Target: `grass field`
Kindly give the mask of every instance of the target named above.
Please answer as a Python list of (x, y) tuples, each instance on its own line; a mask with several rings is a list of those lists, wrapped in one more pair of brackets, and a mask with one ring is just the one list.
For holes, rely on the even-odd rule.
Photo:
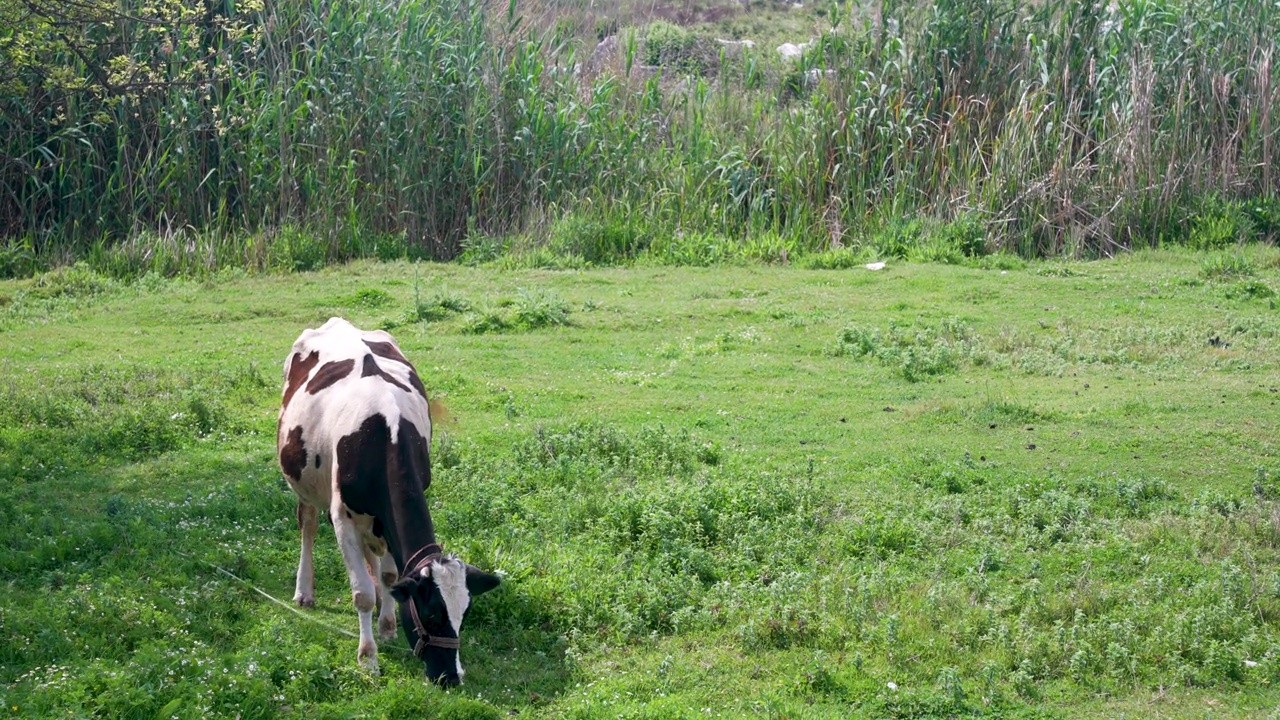
[[(1280, 700), (1280, 454), (1277, 449), (1280, 250), (1259, 246), (1216, 255), (1151, 250), (1104, 262), (1030, 262), (995, 255), (964, 266), (892, 263), (882, 272), (755, 266), (699, 268), (634, 267), (572, 271), (368, 262), (291, 275), (220, 274), (203, 281), (146, 277), (127, 284), (72, 267), (0, 286), (0, 706), (0, 717), (652, 717), (1275, 717)], [(430, 505), (444, 543), (474, 564), (507, 573), (504, 586), (478, 600), (463, 634), (467, 684), (448, 693), (426, 685), (401, 636), (383, 647), (381, 677), (362, 673), (355, 661), (355, 614), (330, 529), (317, 542), (317, 607), (299, 616), (253, 592), (290, 598), (298, 543), (291, 496), (273, 460), (281, 364), (295, 336), (334, 315), (391, 330), (450, 416), (437, 419)]]

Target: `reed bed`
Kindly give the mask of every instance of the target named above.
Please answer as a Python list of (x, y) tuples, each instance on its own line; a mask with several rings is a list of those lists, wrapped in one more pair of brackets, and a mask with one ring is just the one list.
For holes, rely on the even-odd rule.
[(956, 256), (1000, 250), (1030, 255), (1094, 256), (1173, 242), (1216, 249), (1280, 234), (1280, 179), (1273, 167), (1280, 117), (1276, 54), (1280, 8), (1260, 0), (1116, 0), (1106, 3), (953, 0), (835, 5), (799, 61), (779, 61), (771, 50), (713, 55), (695, 41), (696, 55), (666, 57), (658, 70), (640, 63), (651, 55), (645, 28), (623, 28), (603, 68), (585, 68), (592, 48), (544, 24), (523, 24), (515, 3), (498, 8), (464, 0), (344, 0), (328, 3), (248, 2), (195, 14), (129, 0), (109, 8), (94, 4), (0, 9), (15, 32), (0, 42), (7, 69), (0, 76), (0, 274), (26, 274), (48, 265), (84, 258), (116, 274), (197, 272), (228, 266), (289, 270), (356, 256), (451, 258), (545, 248), (595, 264), (646, 256), (702, 264), (726, 256), (782, 262), (825, 251)]

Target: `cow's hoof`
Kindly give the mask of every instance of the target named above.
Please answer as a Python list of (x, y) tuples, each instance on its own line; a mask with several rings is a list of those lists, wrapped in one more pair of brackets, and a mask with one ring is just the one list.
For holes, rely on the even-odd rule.
[(365, 670), (373, 674), (379, 674), (379, 667), (376, 654), (372, 653), (367, 654), (362, 651), (358, 657), (359, 665)]
[(396, 621), (393, 615), (383, 618), (379, 618), (378, 629), (380, 639), (385, 640), (392, 640), (396, 635)]
[(295, 596), (294, 600), (297, 605), (304, 608), (313, 608), (315, 604), (314, 597), (303, 596)]

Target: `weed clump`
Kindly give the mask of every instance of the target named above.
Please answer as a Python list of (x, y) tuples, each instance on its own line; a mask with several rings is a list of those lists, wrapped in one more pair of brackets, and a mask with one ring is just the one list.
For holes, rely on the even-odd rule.
[(443, 320), (455, 315), (467, 312), (472, 308), (470, 301), (458, 294), (443, 289), (437, 291), (425, 299), (416, 302), (415, 311), (416, 319), (421, 321), (432, 322)]
[(32, 284), (29, 292), (32, 297), (43, 299), (68, 298), (85, 298), (106, 292), (112, 285), (111, 280), (92, 269), (87, 263), (78, 262), (73, 265), (61, 267), (40, 275)]
[(1277, 293), (1268, 285), (1260, 281), (1251, 281), (1239, 282), (1226, 290), (1226, 297), (1230, 299), (1246, 300), (1267, 299), (1276, 297)]
[(909, 382), (916, 382), (935, 376), (956, 372), (960, 363), (973, 354), (976, 338), (970, 325), (956, 319), (948, 319), (937, 325), (923, 323), (913, 324), (902, 324), (892, 321), (886, 334), (874, 329), (852, 326), (841, 331), (832, 350), (835, 356), (872, 357), (891, 368)]
[(851, 248), (838, 248), (802, 256), (796, 264), (800, 267), (810, 269), (833, 270), (840, 270), (853, 268), (861, 266), (867, 262), (867, 254)]
[(564, 299), (550, 292), (532, 291), (521, 289), (510, 306), (512, 311), (512, 324), (519, 329), (528, 330), (569, 324), (570, 307)]
[(657, 264), (668, 265), (704, 267), (717, 265), (728, 262), (738, 257), (738, 244), (726, 237), (712, 233), (688, 231), (678, 231), (674, 233), (658, 235), (653, 240), (643, 257)]
[(391, 295), (382, 290), (374, 288), (364, 288), (352, 294), (338, 299), (336, 303), (341, 306), (351, 308), (377, 309), (395, 302)]
[(1210, 280), (1217, 280), (1254, 275), (1256, 270), (1254, 263), (1246, 256), (1239, 254), (1227, 254), (1215, 254), (1201, 263), (1201, 276)]
[[(520, 289), (515, 298), (504, 298), (492, 305), (472, 306), (451, 298), (437, 298), (437, 304), (428, 307), (428, 311), (441, 317), (456, 313), (462, 313), (461, 332), (472, 334), (501, 333), (515, 331), (527, 331), (569, 325), (571, 309), (567, 301), (551, 292)], [(441, 305), (440, 301), (447, 303), (448, 307)]]

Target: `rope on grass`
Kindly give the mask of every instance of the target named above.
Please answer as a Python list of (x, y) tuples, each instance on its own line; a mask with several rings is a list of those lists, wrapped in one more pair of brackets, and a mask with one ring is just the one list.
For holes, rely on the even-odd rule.
[[(207, 566), (220, 573), (238, 582), (264, 598), (300, 617), (344, 636), (359, 640), (359, 635), (303, 612), (291, 604), (276, 598), (248, 581), (217, 565), (201, 558), (197, 558), (180, 551), (174, 551), (179, 555)], [(391, 649), (412, 654), (405, 648), (397, 646), (390, 646)]]

